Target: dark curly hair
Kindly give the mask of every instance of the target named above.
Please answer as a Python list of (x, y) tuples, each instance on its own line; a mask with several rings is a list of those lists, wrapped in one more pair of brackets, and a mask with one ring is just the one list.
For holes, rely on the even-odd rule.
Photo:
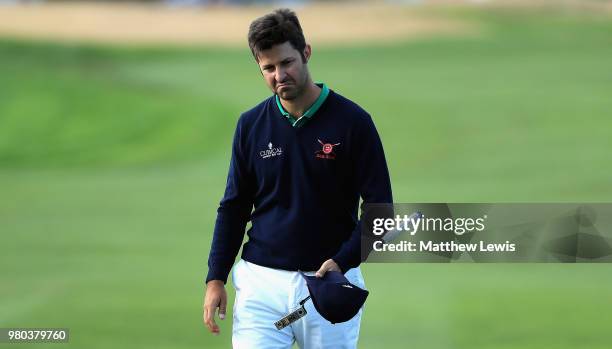
[(306, 44), (302, 29), (296, 14), (289, 9), (278, 9), (253, 21), (250, 26), (248, 36), (248, 43), (254, 58), (258, 60), (257, 54), (262, 51), (269, 49), (273, 46), (289, 42), (302, 56), (302, 61), (306, 61), (303, 52)]

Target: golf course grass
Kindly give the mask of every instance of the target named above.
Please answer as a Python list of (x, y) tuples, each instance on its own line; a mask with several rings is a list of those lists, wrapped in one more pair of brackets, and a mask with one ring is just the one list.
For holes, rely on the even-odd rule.
[[(217, 205), (224, 191), (234, 125), (240, 114), (269, 95), (247, 48), (122, 48), (1, 39), (0, 44), (0, 228), (2, 243), (0, 258), (0, 327), (68, 327), (71, 340), (61, 348), (228, 348), (231, 342), (231, 317), (221, 323), (221, 336), (207, 334), (201, 320), (203, 282)], [(466, 9), (449, 11), (444, 15), (476, 22), (483, 30), (477, 35), (448, 38), (440, 37), (393, 44), (314, 48), (310, 69), (313, 77), (360, 104), (372, 114), (385, 147), (396, 202), (607, 202), (612, 200), (612, 17), (590, 13)], [(600, 264), (364, 264), (363, 269), (369, 295), (361, 327), (360, 348), (592, 348), (611, 347), (612, 266)], [(10, 348), (56, 348), (58, 344), (11, 344)]]

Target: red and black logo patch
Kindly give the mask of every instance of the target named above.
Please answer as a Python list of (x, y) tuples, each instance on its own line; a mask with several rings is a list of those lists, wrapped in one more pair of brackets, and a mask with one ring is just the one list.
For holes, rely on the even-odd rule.
[(317, 151), (316, 151), (315, 155), (317, 158), (334, 160), (336, 158), (336, 154), (334, 152), (334, 147), (340, 145), (340, 143), (334, 143), (336, 144), (328, 143), (324, 142), (318, 139), (318, 141), (322, 147), (322, 149)]

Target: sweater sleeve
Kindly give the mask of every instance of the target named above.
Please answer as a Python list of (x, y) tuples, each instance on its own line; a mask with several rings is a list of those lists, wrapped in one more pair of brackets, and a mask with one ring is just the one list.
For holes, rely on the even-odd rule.
[(230, 271), (240, 248), (244, 236), (246, 225), (249, 220), (253, 204), (252, 183), (249, 179), (244, 153), (244, 131), (240, 118), (234, 136), (230, 163), (225, 192), (217, 211), (217, 215), (208, 262), (208, 271), (206, 282), (213, 280), (221, 280), (226, 283)]
[[(351, 136), (352, 142), (351, 160), (356, 187), (362, 200), (362, 205), (370, 203), (393, 203), (389, 173), (380, 137), (370, 116), (366, 115), (364, 122), (359, 123), (355, 131)], [(362, 252), (361, 235), (362, 220), (360, 219), (348, 240), (344, 242), (336, 255), (332, 257), (344, 273), (351, 268), (357, 267), (367, 256), (371, 250)]]

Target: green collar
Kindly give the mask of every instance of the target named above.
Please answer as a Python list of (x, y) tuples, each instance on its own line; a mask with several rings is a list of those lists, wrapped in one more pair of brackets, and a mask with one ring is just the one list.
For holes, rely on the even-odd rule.
[(283, 108), (278, 95), (275, 95), (276, 102), (279, 109), (282, 115), (286, 117), (293, 127), (300, 127), (315, 114), (324, 102), (329, 94), (329, 89), (326, 84), (322, 83), (316, 83), (317, 86), (321, 87), (321, 92), (319, 96), (309, 109), (298, 119), (286, 111)]

